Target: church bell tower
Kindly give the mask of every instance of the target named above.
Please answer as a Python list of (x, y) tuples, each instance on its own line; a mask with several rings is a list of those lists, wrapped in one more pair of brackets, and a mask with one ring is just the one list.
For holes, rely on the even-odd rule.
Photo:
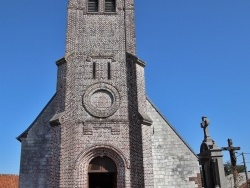
[(137, 188), (174, 187), (197, 188), (201, 187), (198, 160), (194, 152), (153, 104), (145, 95), (145, 82), (144, 73), (145, 63), (136, 57), (134, 9), (134, 0), (68, 0), (68, 16), (65, 56), (56, 62), (58, 69), (56, 93), (51, 99), (31, 125), (17, 138), (22, 144), (21, 154), (19, 184), (20, 188)]
[(105, 187), (121, 188), (130, 187), (138, 188), (153, 187), (153, 177), (151, 143), (151, 121), (146, 112), (146, 104), (144, 74), (145, 63), (138, 59), (135, 54), (134, 0), (69, 0), (68, 7), (68, 15), (66, 49), (65, 57), (57, 61), (58, 71), (58, 78), (55, 107), (55, 113), (50, 120), (51, 132), (51, 146), (50, 187), (82, 187), (86, 188)]

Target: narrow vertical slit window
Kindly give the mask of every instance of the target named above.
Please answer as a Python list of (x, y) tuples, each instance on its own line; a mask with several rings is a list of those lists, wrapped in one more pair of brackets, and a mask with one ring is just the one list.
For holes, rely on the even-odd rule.
[(96, 77), (96, 62), (93, 62), (93, 79), (97, 78)]
[(109, 61), (108, 63), (108, 78), (110, 81), (111, 77), (111, 65)]
[(114, 0), (105, 0), (105, 12), (115, 12), (116, 10), (116, 1)]
[(98, 10), (99, 0), (88, 0), (88, 12), (98, 12)]

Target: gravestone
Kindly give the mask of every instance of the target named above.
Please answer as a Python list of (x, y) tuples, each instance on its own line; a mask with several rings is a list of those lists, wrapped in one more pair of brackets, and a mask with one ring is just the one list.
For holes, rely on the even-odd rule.
[(222, 153), (222, 149), (218, 148), (214, 140), (210, 137), (208, 129), (208, 125), (210, 124), (209, 119), (206, 117), (202, 117), (202, 121), (201, 126), (203, 128), (204, 132), (204, 139), (201, 145), (200, 150), (200, 154), (198, 154), (199, 158), (199, 162), (202, 167), (203, 179), (203, 183), (205, 188), (226, 188), (226, 183), (224, 169), (222, 157), (223, 157)]

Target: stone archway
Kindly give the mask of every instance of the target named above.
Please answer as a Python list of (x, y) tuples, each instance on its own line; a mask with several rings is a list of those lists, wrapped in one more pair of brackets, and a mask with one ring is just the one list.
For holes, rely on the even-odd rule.
[(110, 177), (112, 181), (116, 184), (114, 188), (125, 188), (125, 177), (127, 168), (125, 167), (129, 167), (129, 164), (120, 151), (110, 146), (96, 146), (88, 149), (83, 152), (79, 155), (75, 164), (74, 177), (74, 187), (81, 188), (88, 188), (89, 186), (89, 167), (92, 161), (97, 158), (102, 158), (106, 157), (113, 161), (116, 167), (116, 178), (114, 178), (114, 174), (109, 174)]

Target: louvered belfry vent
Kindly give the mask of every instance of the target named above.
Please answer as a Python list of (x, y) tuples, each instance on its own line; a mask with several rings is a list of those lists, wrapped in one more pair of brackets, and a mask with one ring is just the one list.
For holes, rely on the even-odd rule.
[(105, 0), (105, 12), (115, 12), (116, 7), (115, 2), (115, 0)]
[(98, 0), (89, 0), (88, 3), (88, 12), (98, 12), (98, 4), (99, 4)]

